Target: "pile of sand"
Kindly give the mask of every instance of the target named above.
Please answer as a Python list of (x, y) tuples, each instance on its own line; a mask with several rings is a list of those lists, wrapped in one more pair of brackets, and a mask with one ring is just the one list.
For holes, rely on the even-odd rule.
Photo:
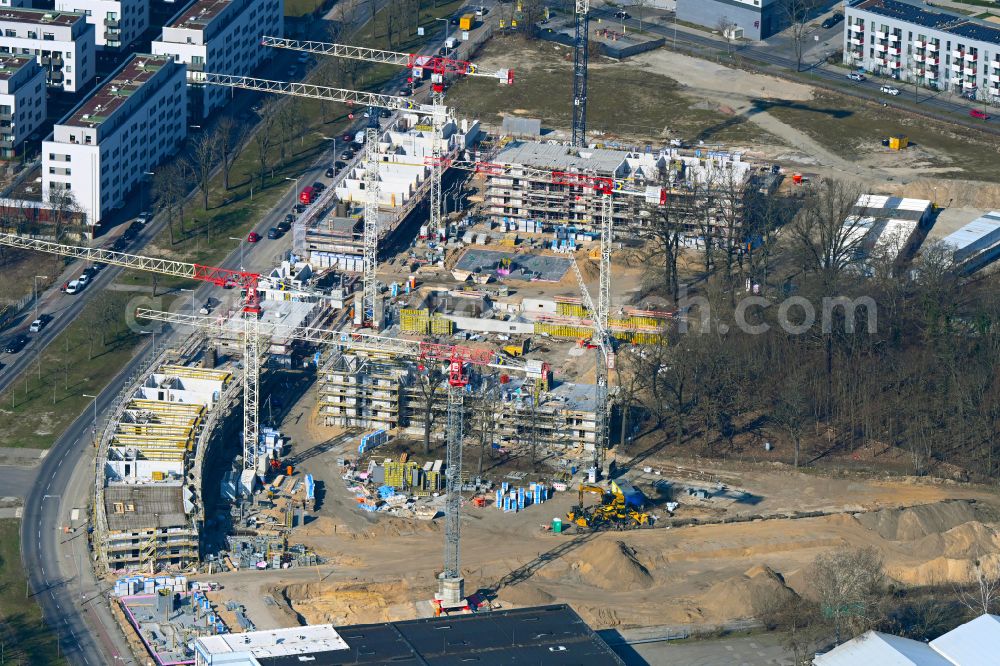
[(723, 580), (711, 586), (708, 591), (701, 596), (699, 604), (706, 616), (731, 619), (752, 617), (757, 609), (793, 598), (795, 593), (774, 570), (764, 565), (757, 565), (741, 575)]
[(416, 600), (432, 598), (434, 589), (415, 589), (405, 579), (375, 583), (369, 582), (347, 583), (313, 583), (288, 585), (278, 593), (290, 607), (292, 611), (308, 624), (318, 624), (331, 623), (337, 625), (371, 623), (412, 619), (419, 616)]
[(653, 584), (654, 580), (649, 570), (640, 562), (634, 549), (624, 542), (601, 539), (590, 543), (581, 548), (572, 567), (583, 581), (603, 589), (620, 591), (644, 589)]
[(882, 538), (892, 541), (914, 541), (931, 535), (940, 534), (965, 523), (977, 521), (978, 515), (973, 504), (966, 501), (951, 501), (916, 506), (900, 509), (886, 509), (875, 512), (862, 514), (855, 516), (859, 523), (868, 529), (877, 532)]
[(550, 604), (556, 601), (556, 597), (542, 589), (529, 583), (522, 583), (502, 588), (498, 593), (499, 599), (506, 603), (518, 606), (534, 606)]

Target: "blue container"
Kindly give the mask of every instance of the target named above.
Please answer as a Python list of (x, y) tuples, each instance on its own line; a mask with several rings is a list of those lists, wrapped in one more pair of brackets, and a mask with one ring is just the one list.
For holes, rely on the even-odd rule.
[(501, 489), (504, 494), (508, 493), (509, 487), (509, 483), (507, 482), (502, 482)]
[(518, 490), (517, 504), (519, 510), (523, 510), (525, 507), (525, 493), (523, 487), (519, 487)]
[(501, 490), (497, 490), (496, 493), (496, 497), (495, 506), (498, 508), (502, 508), (502, 503), (503, 495)]

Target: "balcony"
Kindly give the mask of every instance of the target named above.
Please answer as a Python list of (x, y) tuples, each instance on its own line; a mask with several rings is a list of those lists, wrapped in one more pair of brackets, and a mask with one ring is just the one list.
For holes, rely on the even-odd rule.
[(918, 49), (923, 49), (927, 47), (928, 43), (927, 41), (915, 40), (913, 42), (914, 47)]
[(10, 111), (4, 112), (0, 111), (0, 121), (13, 121), (13, 113)]
[(49, 80), (53, 83), (62, 83), (65, 77), (61, 71), (55, 70), (49, 73)]
[(925, 56), (921, 54), (917, 53), (916, 52), (913, 56), (913, 60), (916, 62), (924, 62), (925, 58)]
[(890, 33), (888, 36), (889, 41), (892, 42), (899, 42), (901, 38), (901, 35), (894, 33)]
[(204, 72), (204, 63), (187, 63), (187, 67), (189, 71), (200, 72)]
[(978, 88), (976, 80), (966, 80), (962, 82), (962, 87), (967, 90), (972, 89)]
[(968, 66), (963, 68), (963, 74), (967, 76), (974, 76), (977, 74), (977, 70), (975, 66), (969, 67)]
[(890, 69), (900, 69), (902, 64), (898, 61), (891, 61), (889, 64)]
[(107, 31), (104, 33), (104, 37), (107, 42), (120, 42), (121, 37), (121, 33), (118, 31)]
[(857, 33), (864, 33), (864, 23), (857, 23), (859, 24), (848, 25), (848, 30), (853, 31)]
[(119, 20), (106, 18), (104, 20), (104, 25), (109, 28), (118, 28), (120, 24), (119, 25)]
[(888, 45), (876, 44), (875, 43), (874, 48), (877, 51), (885, 51), (888, 49)]
[(899, 57), (901, 53), (901, 52), (900, 48), (896, 47), (889, 47), (888, 52), (890, 56)]
[(964, 55), (964, 60), (968, 62), (976, 62), (978, 57), (978, 54), (966, 52)]
[(884, 32), (876, 32), (875, 35), (877, 40), (887, 40), (888, 38), (888, 33)]
[(958, 74), (961, 73), (962, 69), (962, 65), (959, 63), (952, 63), (951, 65), (951, 69), (954, 73)]
[(0, 138), (0, 148), (14, 148), (14, 143), (13, 138)]
[(955, 59), (959, 60), (963, 58), (965, 54), (965, 52), (963, 51), (955, 50), (951, 52), (951, 56)]
[(865, 44), (864, 43), (863, 39), (859, 38), (855, 39), (856, 38), (852, 38), (848, 40), (850, 44), (856, 46), (862, 46)]
[(1000, 84), (1000, 75), (995, 74), (991, 74), (989, 77), (989, 81), (992, 83)]
[(939, 44), (934, 42), (929, 42), (927, 46), (928, 51), (933, 52), (935, 52), (939, 50)]
[(940, 62), (939, 58), (932, 56), (928, 55), (925, 60), (926, 64), (929, 66), (937, 66)]

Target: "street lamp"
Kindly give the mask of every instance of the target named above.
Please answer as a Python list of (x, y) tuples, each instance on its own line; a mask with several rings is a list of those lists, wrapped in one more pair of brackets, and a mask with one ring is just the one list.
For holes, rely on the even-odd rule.
[(37, 282), (38, 278), (44, 279), (48, 279), (48, 276), (40, 275), (36, 275), (34, 278), (34, 318), (36, 321), (39, 317), (38, 308), (38, 300), (39, 302)]
[(97, 446), (97, 429), (98, 423), (97, 400), (97, 396), (83, 393), (81, 397), (90, 398), (94, 401), (93, 402), (94, 422), (93, 427), (94, 445)]
[(151, 331), (143, 330), (137, 332), (141, 335), (152, 335), (152, 347), (155, 354), (156, 344), (156, 330)]
[(435, 18), (436, 21), (442, 21), (445, 23), (444, 32), (444, 42), (446, 43), (448, 39), (449, 34), (449, 26), (450, 28), (449, 18)]
[(244, 269), (244, 239), (236, 237), (229, 237), (230, 240), (234, 240), (239, 242), (240, 252), (241, 256), (240, 263), (240, 270), (243, 271)]

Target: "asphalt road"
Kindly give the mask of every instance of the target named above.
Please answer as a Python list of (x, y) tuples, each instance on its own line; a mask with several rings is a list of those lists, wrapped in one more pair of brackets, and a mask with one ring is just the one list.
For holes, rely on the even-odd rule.
[[(803, 61), (802, 72), (818, 79), (825, 85), (846, 94), (884, 104), (891, 108), (901, 108), (943, 121), (1000, 134), (1000, 113), (992, 113), (989, 120), (976, 120), (968, 115), (970, 109), (982, 107), (973, 103), (951, 100), (947, 94), (920, 88), (914, 103), (913, 87), (905, 82), (872, 77), (862, 82), (849, 81), (843, 69), (830, 66), (823, 61), (813, 62)], [(678, 29), (666, 22), (646, 19), (642, 23), (642, 30), (665, 38), (667, 46), (695, 54), (725, 50), (726, 44), (719, 39)], [(797, 67), (794, 57), (782, 54), (788, 50), (768, 45), (742, 44), (733, 49), (744, 61), (782, 68), (794, 73)], [(597, 8), (591, 11), (590, 15), (621, 24), (611, 9)], [(890, 84), (900, 89), (900, 96), (890, 96), (880, 92), (880, 86)], [(639, 30), (639, 21), (632, 18), (625, 21), (625, 26)]]
[(0, 495), (7, 497), (25, 497), (34, 484), (38, 471), (38, 467), (24, 466), (4, 465), (0, 467), (0, 479), (2, 479), (2, 489), (0, 489)]

